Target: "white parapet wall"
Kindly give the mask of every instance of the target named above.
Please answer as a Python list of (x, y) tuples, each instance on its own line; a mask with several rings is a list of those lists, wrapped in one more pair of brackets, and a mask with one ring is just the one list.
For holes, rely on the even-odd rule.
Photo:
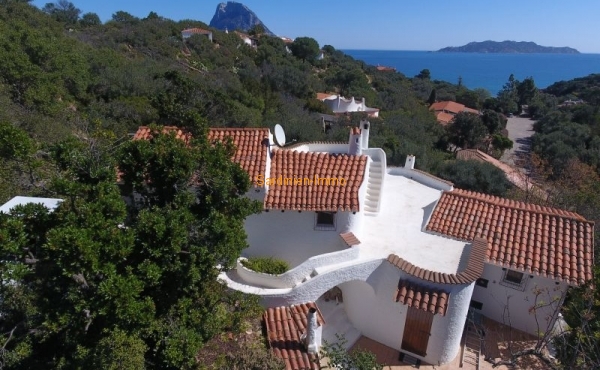
[(424, 185), (432, 187), (438, 190), (449, 191), (453, 190), (453, 186), (446, 182), (442, 180), (423, 172), (416, 170), (404, 167), (388, 167), (388, 173), (394, 175), (400, 175), (414, 180)]
[(359, 249), (355, 247), (351, 247), (341, 251), (323, 254), (309, 258), (305, 262), (282, 274), (276, 275), (269, 274), (253, 271), (243, 266), (241, 262), (242, 258), (238, 259), (237, 264), (237, 274), (248, 284), (266, 288), (291, 288), (297, 285), (315, 273), (315, 269), (326, 266), (350, 261), (359, 257)]

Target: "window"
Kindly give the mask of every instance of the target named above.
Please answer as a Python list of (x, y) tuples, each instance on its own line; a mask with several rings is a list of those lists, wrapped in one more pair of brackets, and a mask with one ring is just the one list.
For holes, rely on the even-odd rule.
[(515, 289), (523, 291), (525, 290), (525, 286), (527, 281), (526, 277), (524, 273), (508, 269), (504, 269), (504, 275), (502, 280), (499, 284)]
[(470, 303), (470, 307), (478, 310), (482, 310), (483, 303), (481, 302), (476, 301), (472, 300)]
[(487, 288), (489, 282), (488, 280), (483, 278), (479, 278), (478, 280), (477, 278), (476, 285), (486, 288)]
[(335, 219), (335, 212), (316, 212), (316, 224), (315, 229), (318, 230), (336, 230)]

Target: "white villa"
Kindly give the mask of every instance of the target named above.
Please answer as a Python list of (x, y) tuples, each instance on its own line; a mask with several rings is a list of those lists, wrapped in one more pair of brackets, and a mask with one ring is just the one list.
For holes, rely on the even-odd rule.
[[(279, 276), (251, 271), (238, 262), (237, 269), (220, 273), (220, 279), (231, 288), (260, 296), (266, 308), (264, 319), (269, 343), (274, 353), (285, 361), (288, 370), (320, 368), (316, 362), (322, 340), (336, 341), (336, 333), (344, 335), (350, 346), (362, 335), (397, 350), (407, 356), (433, 365), (449, 363), (458, 355), (462, 336), (469, 312), (475, 312), (504, 324), (509, 314), (512, 327), (533, 334), (546, 330), (557, 318), (552, 306), (536, 309), (536, 292), (545, 292), (544, 300), (553, 299), (560, 305), (568, 288), (592, 279), (594, 225), (576, 213), (524, 203), (455, 188), (448, 182), (414, 168), (416, 157), (408, 156), (404, 167), (387, 167), (385, 151), (369, 147), (370, 122), (362, 120), (360, 127), (351, 128), (348, 143), (303, 143), (282, 147), (275, 145), (271, 132), (265, 128), (236, 128), (210, 129), (210, 140), (231, 138), (237, 149), (233, 159), (248, 173), (255, 186), (246, 195), (263, 203), (263, 213), (249, 216), (245, 225), (249, 245), (242, 258), (257, 256), (276, 257), (288, 261), (293, 268)], [(147, 127), (140, 127), (133, 139), (146, 139), (151, 132)], [(178, 129), (177, 136), (185, 139), (186, 135)]]
[(336, 94), (321, 93), (317, 93), (317, 99), (323, 102), (336, 114), (340, 114), (354, 112), (366, 112), (369, 117), (377, 118), (379, 115), (379, 108), (371, 108), (366, 106), (365, 98), (364, 97), (360, 100), (358, 100), (353, 97), (349, 99)]

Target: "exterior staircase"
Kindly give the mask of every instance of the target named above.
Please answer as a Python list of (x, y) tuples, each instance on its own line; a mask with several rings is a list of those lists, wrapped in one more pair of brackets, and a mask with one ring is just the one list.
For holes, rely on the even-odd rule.
[(364, 209), (365, 211), (365, 215), (374, 216), (378, 214), (380, 209), (380, 201), (383, 182), (384, 173), (385, 169), (383, 167), (382, 162), (376, 161), (371, 161), (369, 168), (368, 179), (365, 203)]

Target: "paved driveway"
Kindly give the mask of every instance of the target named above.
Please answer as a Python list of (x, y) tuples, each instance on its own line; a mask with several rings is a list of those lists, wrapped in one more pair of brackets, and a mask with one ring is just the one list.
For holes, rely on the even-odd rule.
[(527, 163), (526, 158), (531, 150), (531, 137), (534, 133), (533, 126), (534, 121), (528, 118), (516, 117), (508, 118), (507, 128), (508, 132), (508, 136), (514, 143), (512, 150), (506, 150), (500, 160), (503, 162), (516, 167), (522, 167), (524, 162)]

